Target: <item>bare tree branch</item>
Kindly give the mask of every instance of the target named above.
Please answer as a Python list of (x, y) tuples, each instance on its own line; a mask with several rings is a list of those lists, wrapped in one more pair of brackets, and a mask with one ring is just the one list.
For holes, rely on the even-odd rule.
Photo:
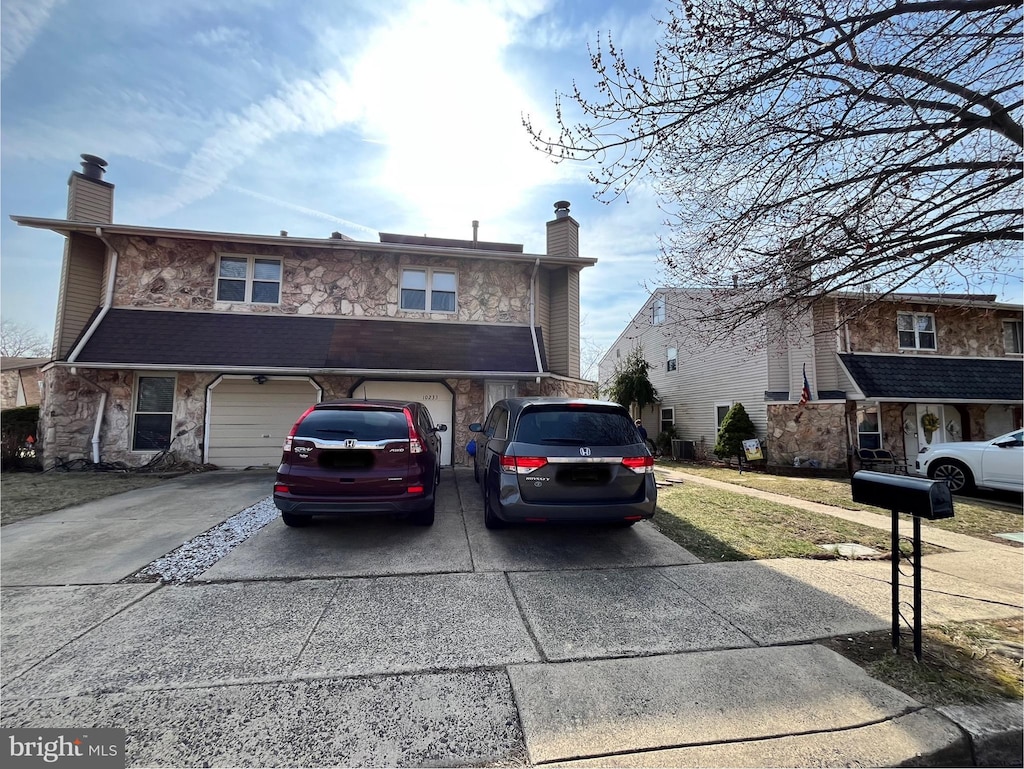
[(641, 174), (655, 181), (672, 228), (663, 241), (662, 261), (668, 280), (678, 286), (727, 289), (733, 298), (705, 315), (732, 329), (765, 312), (797, 312), (830, 291), (872, 289), (871, 296), (882, 296), (912, 283), (948, 292), (954, 281), (976, 284), (994, 275), (1020, 275), (1019, 244), (1024, 235), (1021, 205), (1024, 88), (1021, 81), (1022, 0), (677, 0), (670, 5), (650, 71), (631, 66), (610, 39), (599, 37), (590, 55), (598, 86), (594, 97), (576, 85), (557, 99), (557, 133), (549, 134), (523, 118), (535, 146), (556, 161), (586, 160), (598, 199), (609, 200), (625, 192)]

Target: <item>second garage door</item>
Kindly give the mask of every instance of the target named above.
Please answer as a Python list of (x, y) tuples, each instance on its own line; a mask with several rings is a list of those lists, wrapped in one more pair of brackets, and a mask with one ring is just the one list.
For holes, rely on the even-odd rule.
[(242, 468), (254, 466), (277, 466), (280, 462), (282, 445), (296, 419), (310, 406), (320, 400), (320, 390), (307, 378), (269, 378), (261, 385), (250, 377), (225, 377), (211, 386), (209, 399), (207, 461), (225, 468)]
[(444, 384), (435, 382), (369, 380), (362, 383), (353, 393), (352, 397), (421, 401), (426, 406), (435, 424), (445, 424), (449, 428), (440, 434), (442, 447), (442, 465), (452, 465), (453, 405), (453, 394)]

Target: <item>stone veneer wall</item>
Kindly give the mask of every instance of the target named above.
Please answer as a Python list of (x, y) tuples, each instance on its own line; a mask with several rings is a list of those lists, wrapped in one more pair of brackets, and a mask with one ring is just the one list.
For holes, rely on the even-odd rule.
[(846, 467), (847, 457), (846, 403), (809, 403), (801, 407), (797, 404), (779, 403), (769, 403), (767, 407), (767, 427), (766, 456), (768, 464), (792, 466), (797, 456), (804, 462), (812, 459), (818, 461), (823, 468), (833, 468)]
[(890, 302), (879, 302), (848, 322), (852, 352), (898, 353), (897, 312), (929, 312), (934, 314), (937, 338), (935, 354), (954, 356), (1001, 357), (1005, 355), (1002, 320), (1021, 319), (1021, 314), (1003, 310), (991, 310), (919, 304), (897, 304)]
[[(281, 246), (279, 247), (158, 238), (110, 236), (119, 253), (114, 305), (121, 307), (358, 317), (362, 316), (495, 323), (528, 323), (531, 265), (518, 262), (474, 260)], [(279, 306), (215, 301), (217, 254), (244, 254), (282, 258), (282, 292)], [(457, 313), (410, 312), (399, 309), (399, 283), (403, 267), (441, 268), (455, 271), (457, 278)]]
[[(152, 454), (130, 451), (132, 401), (135, 372), (81, 369), (76, 376), (66, 368), (55, 368), (46, 373), (46, 408), (41, 411), (39, 445), (48, 468), (57, 457), (65, 461), (92, 457), (91, 440), (102, 389), (109, 393), (100, 434), (100, 459), (104, 462), (123, 462), (131, 466), (144, 465)], [(172, 449), (179, 459), (195, 462), (203, 461), (202, 449), (205, 438), (206, 389), (219, 376), (214, 373), (178, 372), (172, 432), (187, 431), (173, 440)], [(453, 462), (464, 465), (469, 459), (465, 448), (473, 436), (468, 429), (469, 424), (483, 420), (485, 401), (484, 381), (475, 379), (448, 379), (444, 382), (454, 391), (454, 424), (448, 425), (453, 441)], [(520, 383), (521, 393), (591, 398), (595, 383), (572, 380), (545, 378), (539, 385), (532, 379)], [(322, 387), (324, 400), (348, 397), (361, 378), (351, 376), (313, 375), (313, 379)]]
[(0, 372), (0, 409), (15, 408), (17, 400), (18, 385), (20, 378), (19, 371), (14, 370)]

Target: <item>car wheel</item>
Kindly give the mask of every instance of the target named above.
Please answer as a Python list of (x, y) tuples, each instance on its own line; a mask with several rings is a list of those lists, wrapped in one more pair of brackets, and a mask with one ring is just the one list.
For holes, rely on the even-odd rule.
[(418, 526), (432, 526), (435, 519), (435, 503), (432, 503), (428, 509), (422, 511), (418, 511), (411, 514), (410, 518), (411, 524)]
[(952, 493), (967, 493), (973, 491), (975, 487), (973, 476), (969, 468), (962, 463), (954, 460), (944, 460), (935, 464), (932, 468), (930, 475), (934, 480), (945, 481), (949, 487)]
[(308, 515), (300, 515), (286, 512), (282, 512), (281, 514), (284, 524), (290, 527), (304, 527), (309, 525), (312, 521), (312, 517)]
[(484, 519), (485, 527), (490, 530), (501, 529), (505, 527), (505, 522), (494, 514), (491, 502), (491, 495), (488, 489), (484, 488)]

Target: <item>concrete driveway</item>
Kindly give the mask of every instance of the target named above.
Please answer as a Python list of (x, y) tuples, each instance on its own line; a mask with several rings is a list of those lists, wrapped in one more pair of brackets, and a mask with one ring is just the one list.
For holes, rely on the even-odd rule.
[[(629, 529), (562, 527), (485, 530), (471, 470), (446, 470), (435, 525), (425, 530), (391, 518), (324, 521), (306, 529), (288, 529), (276, 518), (211, 566), (178, 584), (124, 582), (150, 562), (269, 494), (268, 474), (216, 473), (189, 477), (1, 529), (3, 727), (99, 725), (126, 728), (131, 766), (421, 766), (571, 764), (600, 766), (893, 765), (924, 754), (966, 765), (973, 760), (965, 734), (951, 719), (870, 678), (846, 659), (810, 641), (827, 636), (889, 627), (888, 564), (790, 560), (706, 565), (644, 523)], [(1020, 614), (1020, 593), (938, 572), (926, 578), (925, 621)]]

